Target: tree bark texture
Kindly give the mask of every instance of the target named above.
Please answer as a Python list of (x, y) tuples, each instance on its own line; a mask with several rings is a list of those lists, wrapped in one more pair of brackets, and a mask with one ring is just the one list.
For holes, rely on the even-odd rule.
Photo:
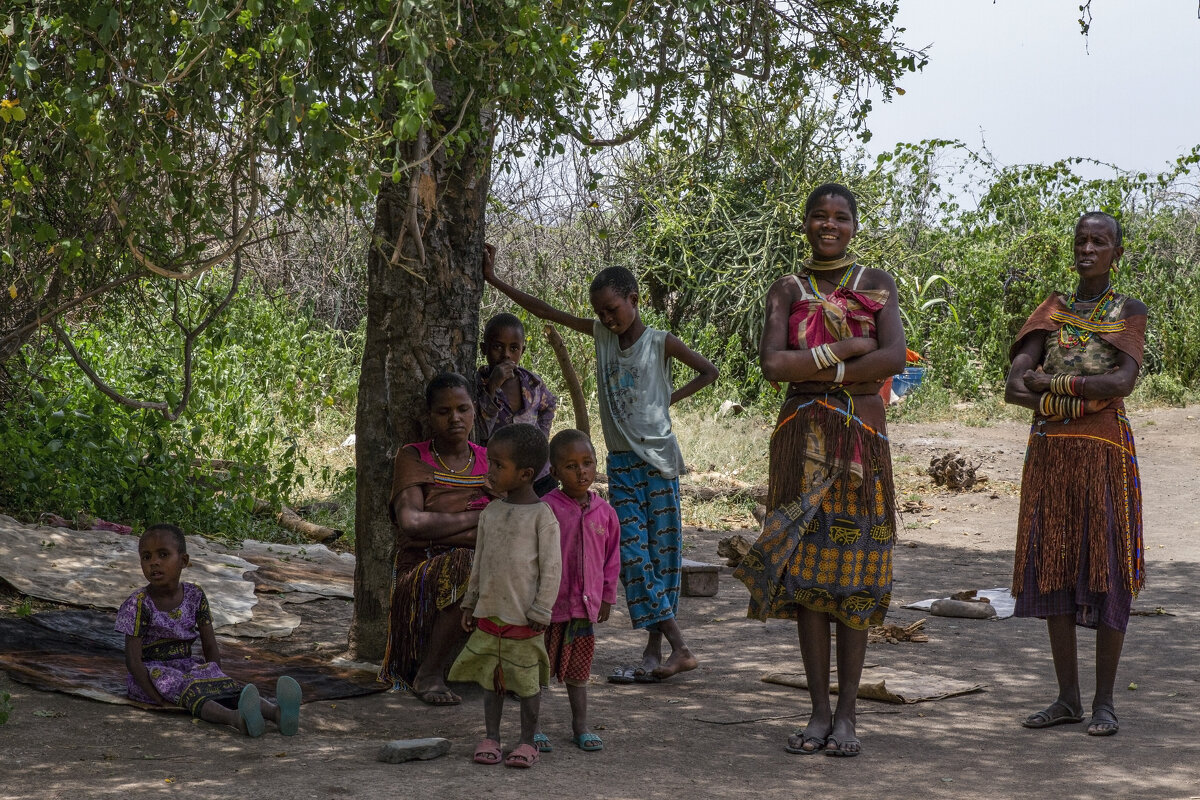
[[(360, 660), (381, 661), (386, 643), (396, 537), (388, 509), (394, 458), (399, 446), (424, 439), (424, 387), (440, 371), (453, 370), (470, 377), (477, 357), (478, 313), (483, 287), (480, 265), (484, 238), (484, 215), (489, 179), (490, 141), (449, 159), (442, 148), (418, 168), (416, 183), (385, 181), (377, 199), (374, 245), (368, 255), (367, 329), (360, 378), (356, 422), (356, 546), (355, 605), (349, 640), (351, 649)], [(414, 142), (405, 158), (410, 164), (430, 152), (426, 142)], [(443, 104), (451, 116), (457, 109), (449, 102)], [(392, 256), (398, 239), (401, 244), (398, 259)], [(420, 241), (410, 233), (415, 227), (420, 231)], [(414, 196), (416, 200), (415, 226), (412, 214)]]

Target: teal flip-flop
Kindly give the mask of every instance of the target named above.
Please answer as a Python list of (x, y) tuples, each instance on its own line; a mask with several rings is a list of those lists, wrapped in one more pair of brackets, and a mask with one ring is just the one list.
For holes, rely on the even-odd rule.
[(572, 741), (582, 750), (588, 752), (594, 752), (602, 750), (604, 745), (602, 739), (597, 735), (591, 732), (587, 732), (574, 737)]
[(239, 722), (241, 722), (247, 735), (254, 739), (262, 736), (265, 730), (265, 721), (261, 712), (261, 700), (257, 688), (252, 684), (247, 684), (240, 693), (237, 707)]
[(553, 747), (549, 737), (545, 734), (540, 732), (534, 734), (533, 741), (534, 746), (539, 752), (548, 753), (553, 751)]
[(279, 729), (281, 734), (285, 736), (292, 736), (298, 734), (299, 715), (302, 698), (302, 691), (298, 682), (286, 675), (279, 678), (276, 685), (276, 701), (279, 707), (280, 713)]

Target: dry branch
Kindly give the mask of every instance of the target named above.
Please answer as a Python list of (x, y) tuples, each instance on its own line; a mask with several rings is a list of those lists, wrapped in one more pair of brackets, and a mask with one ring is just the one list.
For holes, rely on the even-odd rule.
[(276, 521), (280, 526), (304, 536), (312, 543), (328, 544), (339, 538), (345, 533), (341, 530), (334, 529), (307, 521), (298, 515), (296, 511), (284, 505), (276, 517)]
[(552, 325), (546, 324), (544, 328), (545, 335), (558, 361), (564, 380), (567, 384), (574, 412), (576, 428), (591, 436), (589, 415), (580, 380), (574, 368), (564, 343), (560, 335)]

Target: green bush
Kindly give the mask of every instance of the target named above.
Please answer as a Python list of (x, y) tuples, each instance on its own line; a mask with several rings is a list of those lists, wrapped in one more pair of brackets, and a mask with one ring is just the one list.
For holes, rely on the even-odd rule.
[[(325, 411), (354, 408), (360, 334), (330, 331), (282, 303), (249, 292), (239, 297), (196, 346), (194, 388), (186, 411), (173, 422), (155, 411), (119, 406), (100, 393), (53, 338), (27, 345), (26, 390), (6, 404), (0, 424), (0, 449), (8, 460), (0, 475), (0, 507), (18, 512), (51, 511), (70, 518), (82, 513), (141, 526), (166, 519), (190, 529), (241, 535), (254, 527), (250, 514), (257, 499), (276, 506), (304, 487), (307, 463), (298, 439)], [(73, 325), (69, 331), (76, 345), (106, 382), (130, 395), (148, 398), (179, 397), (178, 342), (148, 340), (115, 308), (102, 315)]]

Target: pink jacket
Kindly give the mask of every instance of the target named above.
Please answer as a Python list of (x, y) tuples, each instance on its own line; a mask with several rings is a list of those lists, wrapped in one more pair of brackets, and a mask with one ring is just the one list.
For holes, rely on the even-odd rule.
[(552, 611), (552, 622), (562, 622), (574, 619), (597, 621), (601, 602), (615, 603), (620, 566), (620, 528), (616, 510), (595, 492), (590, 492), (586, 510), (559, 489), (554, 489), (541, 499), (552, 509), (559, 523), (562, 554), (562, 574), (558, 596)]

